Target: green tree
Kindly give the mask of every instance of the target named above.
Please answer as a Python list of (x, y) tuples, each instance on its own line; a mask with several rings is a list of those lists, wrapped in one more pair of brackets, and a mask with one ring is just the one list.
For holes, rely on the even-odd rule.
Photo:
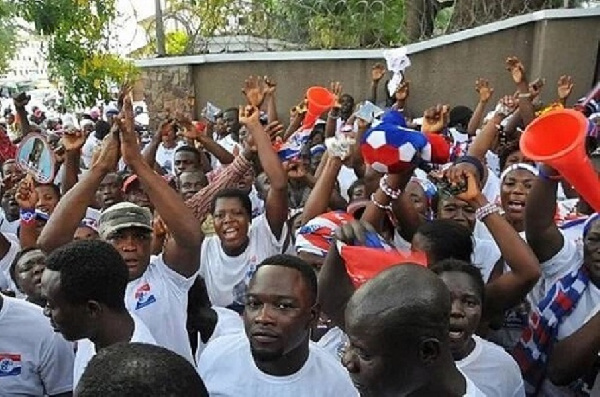
[(101, 98), (108, 99), (110, 87), (134, 76), (136, 71), (132, 63), (114, 54), (115, 40), (111, 27), (116, 15), (115, 0), (13, 0), (18, 15), (33, 24), (37, 32), (49, 38), (48, 55), (49, 72), (51, 77), (64, 85), (65, 96), (68, 102), (78, 105), (88, 105)]
[(4, 0), (0, 1), (0, 73), (4, 73), (8, 70), (9, 62), (12, 58), (19, 44), (16, 38), (17, 27), (13, 18), (14, 12), (14, 8), (12, 4)]

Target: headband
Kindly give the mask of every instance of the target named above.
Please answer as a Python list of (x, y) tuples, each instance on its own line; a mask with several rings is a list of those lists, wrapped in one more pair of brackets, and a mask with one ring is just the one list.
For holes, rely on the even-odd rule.
[(525, 170), (531, 172), (535, 177), (539, 176), (539, 170), (535, 167), (529, 164), (525, 163), (517, 163), (511, 165), (504, 170), (501, 174), (500, 178), (501, 182), (503, 181), (508, 174), (509, 173), (515, 170)]
[(427, 179), (423, 179), (416, 177), (412, 177), (410, 181), (418, 183), (424, 191), (427, 198), (431, 200), (437, 193), (438, 189), (437, 189), (436, 185), (429, 180)]
[(473, 165), (477, 170), (479, 174), (479, 181), (482, 182), (485, 176), (485, 170), (483, 165), (481, 161), (476, 157), (468, 155), (464, 156), (462, 156), (457, 158), (454, 163), (456, 165), (462, 163), (467, 163)]

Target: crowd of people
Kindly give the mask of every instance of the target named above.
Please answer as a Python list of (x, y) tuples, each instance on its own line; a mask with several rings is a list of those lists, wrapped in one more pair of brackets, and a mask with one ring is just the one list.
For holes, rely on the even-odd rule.
[[(474, 396), (600, 396), (600, 215), (559, 171), (525, 157), (518, 144), (522, 132), (538, 117), (566, 107), (574, 84), (570, 76), (560, 76), (556, 88), (548, 88), (541, 79), (529, 82), (524, 63), (511, 56), (503, 66), (516, 88), (495, 102), (493, 85), (483, 78), (475, 81), (475, 107), (436, 105), (417, 118), (409, 103), (411, 87), (406, 75), (390, 77), (383, 63), (372, 66), (370, 97), (356, 101), (338, 82), (331, 84), (332, 106), (312, 122), (305, 93), (285, 117), (276, 110), (276, 91), (286, 89), (269, 78), (250, 77), (243, 84), (244, 103), (197, 120), (174, 110), (147, 142), (136, 128), (131, 93), (125, 86), (116, 105), (105, 111), (42, 125), (24, 110), (28, 100), (24, 94), (14, 99), (17, 123), (0, 130), (2, 183), (0, 257), (0, 396)], [(443, 164), (419, 160), (417, 150), (393, 172), (381, 173), (364, 159), (365, 137), (392, 122), (402, 127), (397, 132), (442, 137), (449, 147)], [(53, 155), (54, 180), (46, 184), (16, 160), (20, 142), (36, 133)], [(588, 118), (587, 156), (600, 173), (598, 134), (600, 97), (570, 103)], [(365, 118), (362, 100), (381, 106), (382, 112)], [(390, 95), (378, 101), (378, 87), (385, 81)]]

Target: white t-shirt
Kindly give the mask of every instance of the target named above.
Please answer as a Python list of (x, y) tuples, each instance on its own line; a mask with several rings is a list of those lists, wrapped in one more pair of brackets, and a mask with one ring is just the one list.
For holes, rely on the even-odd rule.
[(235, 257), (229, 256), (223, 251), (219, 237), (215, 235), (206, 237), (202, 243), (200, 273), (205, 282), (209, 298), (213, 306), (227, 307), (231, 305), (242, 305), (248, 284), (257, 267), (264, 259), (280, 253), (287, 233), (287, 226), (284, 225), (279, 241), (272, 233), (265, 214), (254, 219), (249, 229), (249, 245), (243, 253)]
[(0, 273), (2, 273), (3, 277), (8, 284), (8, 290), (15, 292), (18, 298), (25, 298), (24, 294), (20, 293), (16, 285), (10, 276), (10, 267), (15, 257), (21, 248), (16, 235), (11, 234), (7, 233), (3, 233), (4, 237), (8, 240), (10, 244), (10, 248), (3, 258), (0, 259)]
[(502, 174), (501, 173), (499, 159), (498, 155), (493, 152), (488, 150), (486, 153), (485, 157), (485, 161), (488, 168), (492, 173), (498, 177)]
[(93, 155), (95, 148), (100, 145), (102, 141), (95, 137), (95, 132), (91, 132), (88, 136), (82, 148), (81, 153), (81, 159), (83, 163), (86, 168), (90, 168)]
[(9, 396), (32, 396), (53, 395), (67, 392), (72, 390), (72, 380), (74, 356), (73, 351), (73, 345), (65, 340), (60, 333), (55, 333), (48, 318), (44, 316), (41, 308), (25, 301), (9, 297), (3, 296), (3, 304), (0, 310), (0, 395), (6, 396), (5, 392), (10, 392)]
[(174, 147), (170, 148), (166, 148), (163, 143), (160, 143), (157, 149), (155, 159), (156, 163), (168, 173), (170, 174), (174, 174), (174, 156), (177, 149), (183, 145), (180, 141)]
[(217, 322), (211, 336), (206, 344), (202, 340), (199, 333), (198, 338), (198, 343), (195, 355), (196, 363), (199, 363), (201, 356), (207, 345), (217, 338), (222, 336), (236, 334), (244, 332), (244, 325), (241, 316), (236, 312), (227, 308), (217, 307), (211, 307), (217, 313)]
[(309, 356), (302, 368), (297, 372), (288, 376), (271, 376), (258, 369), (251, 355), (249, 341), (245, 334), (222, 336), (211, 342), (204, 351), (198, 366), (200, 375), (204, 381), (210, 396), (280, 397), (284, 396), (303, 397), (313, 397), (330, 396), (334, 397), (349, 396), (356, 396), (357, 392), (352, 383), (346, 370), (331, 356), (313, 343), (309, 343)]
[(461, 360), (456, 362), (456, 366), (483, 392), (489, 397), (525, 397), (524, 384), (519, 367), (514, 360), (505, 350), (491, 342), (474, 335), (473, 338), (476, 344), (474, 349), (468, 356)]
[(463, 374), (464, 376), (466, 381), (466, 393), (465, 391), (464, 397), (487, 397), (475, 384), (472, 380), (470, 380), (468, 376), (464, 375), (464, 372)]
[[(233, 154), (236, 149), (240, 152), (242, 151), (242, 146), (231, 137), (231, 134), (229, 134), (224, 137), (216, 140), (216, 143), (222, 147), (228, 152)], [(211, 167), (214, 169), (221, 167), (222, 165), (218, 159), (214, 156), (211, 156)]]
[[(94, 344), (88, 339), (77, 340), (77, 347), (73, 371), (73, 388), (75, 389), (89, 362), (97, 353)], [(156, 342), (145, 324), (135, 314), (130, 314), (134, 322), (134, 328), (132, 336), (130, 340), (131, 343), (138, 342), (152, 344), (156, 344)]]
[(482, 193), (487, 199), (490, 203), (498, 203), (499, 201), (501, 189), (501, 183), (500, 179), (492, 170), (488, 168), (488, 176), (485, 184), (482, 190)]
[[(554, 257), (547, 261), (540, 264), (542, 272), (542, 277), (528, 296), (532, 304), (538, 305), (541, 299), (543, 299), (553, 284), (569, 273), (582, 266), (583, 260), (583, 252), (574, 242), (565, 238), (563, 247)], [(568, 316), (564, 318), (558, 328), (557, 335), (557, 339), (561, 340), (566, 338), (575, 332), (580, 328), (589, 320), (589, 316), (600, 303), (600, 289), (590, 281), (587, 287), (580, 298), (578, 303)], [(559, 396), (566, 395), (563, 388), (560, 388), (554, 385), (546, 378), (542, 385), (542, 391), (543, 395), (552, 396)]]
[(316, 343), (320, 347), (329, 353), (333, 357), (341, 363), (341, 359), (342, 357), (345, 344), (348, 342), (348, 338), (346, 334), (338, 327), (333, 327), (326, 332)]
[(139, 317), (149, 330), (156, 341), (157, 345), (167, 348), (185, 357), (190, 363), (194, 363), (186, 327), (188, 299), (188, 293), (198, 274), (193, 274), (191, 278), (186, 278), (165, 265), (162, 254), (156, 257), (152, 257), (148, 267), (141, 277), (128, 283), (126, 292), (125, 303), (128, 310)]
[(482, 273), (484, 281), (487, 282), (498, 260), (500, 259), (501, 255), (500, 251), (494, 240), (481, 239), (475, 238), (474, 251), (471, 257), (472, 264), (479, 268)]
[(4, 213), (2, 213), (2, 216), (0, 220), (0, 232), (5, 233), (9, 233), (14, 235), (18, 235), (17, 234), (20, 224), (20, 219), (17, 219), (13, 221), (8, 221), (5, 217)]

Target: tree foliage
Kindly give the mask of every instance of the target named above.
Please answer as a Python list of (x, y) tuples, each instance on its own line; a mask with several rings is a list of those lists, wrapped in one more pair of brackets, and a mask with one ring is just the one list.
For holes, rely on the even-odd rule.
[(78, 105), (88, 105), (101, 98), (108, 98), (110, 87), (132, 77), (135, 72), (133, 65), (129, 62), (112, 53), (114, 40), (111, 30), (111, 25), (116, 15), (115, 0), (12, 0), (18, 15), (34, 25), (36, 32), (49, 38), (48, 57), (49, 71), (51, 78), (61, 83), (68, 102)]

